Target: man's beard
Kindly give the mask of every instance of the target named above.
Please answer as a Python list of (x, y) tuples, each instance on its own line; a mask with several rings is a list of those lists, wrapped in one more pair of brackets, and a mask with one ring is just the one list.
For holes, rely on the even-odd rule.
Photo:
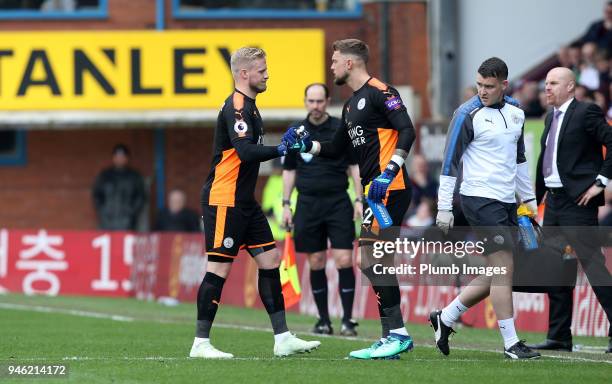
[(262, 93), (267, 90), (267, 85), (265, 84), (261, 85), (250, 85), (250, 88), (253, 92), (258, 93)]
[(342, 77), (338, 77), (334, 79), (334, 83), (337, 85), (345, 85), (348, 77), (348, 73), (345, 73)]

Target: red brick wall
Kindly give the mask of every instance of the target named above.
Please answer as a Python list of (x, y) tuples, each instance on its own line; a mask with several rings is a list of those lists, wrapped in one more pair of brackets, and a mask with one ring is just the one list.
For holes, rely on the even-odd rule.
[[(413, 3), (389, 3), (390, 27), (389, 42), (391, 46), (390, 67), (393, 85), (411, 85), (422, 98), (423, 110), (421, 116), (429, 117), (429, 102), (426, 96), (429, 76), (429, 66), (427, 24), (427, 8), (423, 1)], [(331, 44), (336, 40), (351, 37), (362, 39), (370, 45), (371, 55), (369, 70), (373, 76), (380, 76), (381, 66), (379, 42), (380, 4), (365, 4), (363, 18), (346, 20), (334, 19), (284, 20), (174, 20), (167, 16), (167, 29), (194, 29), (263, 28), (321, 28), (325, 30), (326, 61), (326, 70), (331, 64)], [(334, 102), (341, 102), (350, 95), (351, 91), (346, 87), (332, 87), (332, 96)], [(330, 71), (326, 71), (328, 86), (332, 86)], [(169, 6), (166, 14), (170, 14)]]
[(212, 155), (211, 150), (213, 142), (214, 131), (212, 128), (200, 129), (195, 128), (191, 129), (186, 128), (184, 129), (172, 129), (166, 131), (166, 184), (167, 190), (175, 188), (179, 188), (185, 191), (187, 195), (187, 205), (192, 208), (200, 212), (200, 191), (207, 176), (210, 169), (211, 159)]
[(155, 29), (155, 17), (156, 13), (155, 6), (156, 0), (109, 0), (109, 15), (108, 19), (92, 20), (3, 20), (0, 24), (0, 30), (4, 31), (15, 30), (112, 30), (132, 30)]
[(91, 187), (98, 172), (105, 167), (110, 165), (111, 151), (115, 144), (124, 143), (130, 147), (132, 154), (132, 166), (137, 169), (145, 176), (153, 177), (153, 130), (116, 130), (57, 130), (29, 131), (27, 135), (27, 165), (20, 167), (0, 167), (0, 227), (14, 228), (85, 229), (96, 229), (96, 221), (91, 196)]
[[(91, 199), (91, 186), (96, 175), (104, 167), (110, 164), (110, 153), (113, 146), (121, 141), (132, 149), (132, 165), (151, 180), (150, 216), (153, 223), (155, 210), (154, 149), (154, 131), (130, 129), (30, 130), (27, 140), (28, 162), (24, 167), (0, 167), (0, 226), (9, 228), (92, 229), (97, 226)], [(390, 29), (389, 33), (391, 78), (394, 85), (411, 85), (422, 98), (422, 116), (427, 117), (429, 113), (427, 90), (429, 74), (426, 4), (422, 2), (390, 3)], [(171, 29), (269, 28), (323, 28), (326, 36), (326, 69), (330, 66), (331, 46), (333, 40), (350, 37), (360, 38), (369, 44), (372, 53), (369, 68), (372, 75), (380, 77), (381, 65), (378, 43), (379, 35), (380, 4), (365, 4), (363, 18), (344, 20), (323, 19), (317, 20), (172, 20), (170, 12), (170, 0), (166, 0), (166, 28)], [(200, 189), (209, 169), (213, 136), (213, 129), (209, 128), (171, 128), (166, 131), (166, 190), (179, 187), (187, 192), (188, 206), (199, 210)], [(69, 21), (65, 20), (33, 21), (1, 21), (0, 30), (102, 30), (155, 29), (155, 0), (109, 0), (109, 19), (102, 20)], [(350, 94), (348, 87), (332, 87), (333, 101), (340, 102)], [(258, 184), (257, 193), (258, 197), (265, 181), (264, 177)], [(268, 133), (283, 128), (267, 126)]]

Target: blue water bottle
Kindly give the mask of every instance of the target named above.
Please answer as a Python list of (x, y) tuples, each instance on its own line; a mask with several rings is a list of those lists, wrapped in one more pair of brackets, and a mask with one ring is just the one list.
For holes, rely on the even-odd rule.
[(368, 204), (381, 229), (385, 229), (393, 225), (393, 221), (385, 205), (382, 201), (378, 202), (373, 201), (367, 197), (369, 193), (370, 183), (365, 187), (364, 196), (365, 194), (366, 198)]
[(525, 250), (533, 250), (538, 248), (538, 243), (536, 233), (532, 223), (530, 219), (527, 215), (519, 215), (518, 218), (519, 236), (519, 240)]

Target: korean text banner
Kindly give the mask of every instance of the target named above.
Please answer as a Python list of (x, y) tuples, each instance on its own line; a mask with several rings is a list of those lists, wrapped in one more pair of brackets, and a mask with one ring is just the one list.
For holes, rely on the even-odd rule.
[(324, 81), (324, 33), (319, 29), (277, 29), (271, 30), (144, 31), (0, 32), (0, 110), (54, 110), (157, 109), (201, 108), (218, 109), (233, 89), (233, 82), (229, 65), (230, 55), (242, 46), (255, 46), (266, 50), (269, 76), (268, 89), (257, 98), (259, 108), (291, 108), (303, 106), (303, 91), (306, 84)]

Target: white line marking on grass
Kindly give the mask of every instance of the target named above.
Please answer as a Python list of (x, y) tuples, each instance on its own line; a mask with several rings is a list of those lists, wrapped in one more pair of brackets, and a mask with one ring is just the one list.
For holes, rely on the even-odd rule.
[[(39, 357), (35, 358), (17, 358), (13, 361), (55, 361), (59, 360), (64, 361), (203, 361), (207, 359), (184, 357), (173, 357), (155, 356), (141, 357), (119, 356), (114, 357), (102, 356), (98, 357), (76, 356), (67, 356), (59, 359)], [(247, 361), (287, 361), (291, 360), (308, 361), (352, 361), (359, 362), (368, 360), (350, 359), (346, 357), (338, 358), (305, 357), (305, 355), (301, 354), (292, 356), (279, 358), (280, 357), (236, 357), (226, 360)], [(439, 361), (450, 362), (483, 362), (483, 359), (457, 359), (447, 358), (443, 359), (437, 358), (412, 358), (408, 361), (430, 362)], [(382, 362), (388, 362), (388, 360), (376, 360)], [(407, 361), (405, 357), (404, 361)], [(396, 361), (402, 361), (401, 359)]]
[(77, 310), (57, 308), (41, 306), (34, 306), (17, 304), (7, 303), (0, 303), (0, 308), (7, 309), (24, 310), (47, 313), (56, 313), (72, 315), (82, 317), (105, 319), (128, 322), (136, 320), (134, 318), (118, 315), (96, 312)]
[[(32, 311), (36, 312), (65, 314), (82, 317), (102, 319), (106, 319), (116, 321), (130, 322), (140, 320), (136, 318), (120, 315), (99, 312), (76, 310), (33, 305), (26, 305), (0, 302), (0, 308), (7, 309)], [(544, 358), (558, 359), (570, 362), (590, 362), (612, 364), (612, 360), (604, 359), (593, 359), (575, 356), (553, 355), (543, 355)], [(240, 325), (219, 323), (215, 323), (215, 327), (222, 328), (261, 332), (272, 332), (272, 328)], [(357, 337), (340, 337), (332, 335), (316, 335), (317, 338), (328, 338), (357, 341), (371, 342), (372, 339)], [(501, 354), (501, 350), (489, 349), (483, 349), (463, 347), (453, 347), (454, 350), (458, 350), (472, 352), (480, 352), (497, 353)], [(155, 357), (133, 358), (128, 357), (122, 358), (99, 358), (75, 357), (75, 359), (95, 359), (104, 360), (139, 359), (144, 360), (165, 359)], [(442, 358), (440, 359), (422, 359), (417, 361), (436, 361), (440, 360), (449, 361), (467, 362), (472, 361), (485, 361), (477, 359), (454, 359)], [(146, 319), (145, 321), (170, 324), (185, 324), (184, 321), (153, 319)], [(338, 359), (328, 358), (296, 358), (302, 360), (320, 360), (324, 361), (345, 360), (344, 358)], [(234, 358), (234, 360), (277, 360), (280, 358)], [(425, 344), (416, 347), (434, 348), (436, 346)], [(173, 357), (168, 359), (181, 359)], [(297, 359), (294, 357), (289, 357), (289, 359)]]
[[(207, 359), (184, 357), (147, 356), (143, 357), (118, 356), (114, 357), (102, 356), (98, 357), (76, 356), (69, 356), (57, 359), (40, 357), (36, 358), (17, 358), (13, 361), (54, 361), (58, 360), (65, 361), (203, 361)], [(311, 361), (335, 361), (348, 360), (345, 358), (329, 358), (307, 357), (303, 354), (293, 356), (280, 358), (278, 357), (235, 357), (231, 359), (218, 359), (220, 360), (208, 359), (217, 361), (221, 360), (254, 361), (286, 361), (290, 360)]]

